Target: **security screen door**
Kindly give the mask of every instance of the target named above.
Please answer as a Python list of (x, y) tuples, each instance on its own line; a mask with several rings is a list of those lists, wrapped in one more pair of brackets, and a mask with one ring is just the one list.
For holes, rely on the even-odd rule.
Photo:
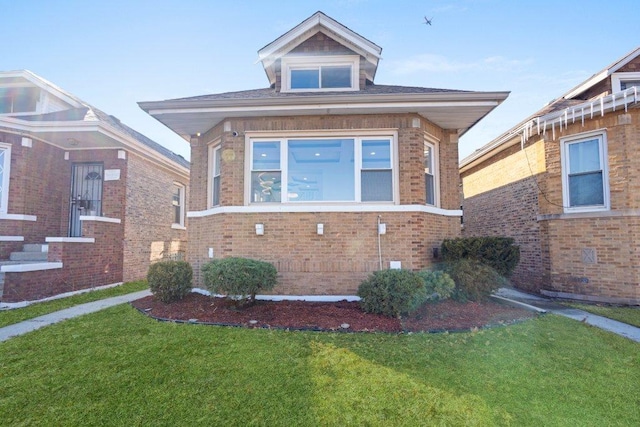
[(69, 237), (82, 237), (82, 232), (80, 215), (101, 216), (102, 202), (103, 165), (99, 163), (78, 163), (72, 165), (72, 173), (69, 224)]

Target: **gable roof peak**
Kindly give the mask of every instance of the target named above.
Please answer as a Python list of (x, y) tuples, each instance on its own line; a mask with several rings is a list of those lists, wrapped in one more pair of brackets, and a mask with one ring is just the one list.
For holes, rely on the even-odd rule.
[(262, 48), (258, 52), (259, 60), (263, 66), (271, 84), (275, 83), (275, 62), (296, 47), (317, 33), (322, 32), (361, 56), (372, 65), (374, 75), (381, 56), (382, 48), (376, 44), (357, 33), (320, 11), (318, 11), (299, 24)]

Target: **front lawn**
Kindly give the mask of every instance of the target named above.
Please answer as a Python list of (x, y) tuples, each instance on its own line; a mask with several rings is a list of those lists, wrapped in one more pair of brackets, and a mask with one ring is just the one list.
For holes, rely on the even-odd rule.
[(640, 425), (640, 412), (636, 410), (640, 397), (640, 348), (637, 343), (565, 318), (550, 315), (515, 325), (476, 332), (449, 334), (362, 334), (295, 332), (218, 327), (157, 322), (140, 314), (126, 304), (74, 319), (0, 343), (0, 407), (2, 425), (150, 425), (159, 426), (226, 425), (306, 426), (325, 425), (552, 425)]
[(620, 307), (604, 305), (569, 303), (568, 306), (612, 319), (638, 327), (640, 327), (640, 307)]
[(143, 290), (149, 288), (145, 279), (141, 281), (128, 282), (121, 285), (105, 289), (98, 290), (94, 290), (64, 298), (57, 299), (44, 302), (36, 303), (20, 308), (8, 310), (0, 310), (0, 327), (2, 327), (68, 308), (76, 305), (122, 295)]

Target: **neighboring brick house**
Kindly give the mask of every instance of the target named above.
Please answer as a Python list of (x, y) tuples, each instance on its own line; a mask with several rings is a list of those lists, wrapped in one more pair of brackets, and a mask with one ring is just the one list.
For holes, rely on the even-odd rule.
[(150, 261), (183, 254), (186, 244), (185, 211), (189, 178), (189, 162), (121, 123), (117, 118), (108, 115), (28, 71), (0, 72), (0, 301), (5, 302), (32, 300), (74, 290), (144, 278)]
[(460, 167), (464, 192), (464, 235), (504, 235), (514, 237), (521, 250), (521, 262), (512, 279), (518, 287), (552, 296), (589, 300), (639, 304), (640, 300), (640, 159), (637, 154), (640, 144), (640, 113), (638, 92), (640, 84), (640, 47), (579, 85), (462, 161)]
[(192, 177), (187, 258), (193, 264), (196, 286), (202, 286), (200, 269), (210, 259), (240, 256), (273, 262), (279, 274), (278, 294), (309, 295), (354, 295), (360, 282), (372, 272), (384, 268), (422, 269), (432, 264), (434, 250), (445, 239), (460, 235), (458, 138), (505, 99), (507, 92), (475, 92), (373, 84), (382, 49), (319, 11), (257, 52), (270, 83), (268, 88), (161, 101), (139, 103), (145, 111), (191, 142)]

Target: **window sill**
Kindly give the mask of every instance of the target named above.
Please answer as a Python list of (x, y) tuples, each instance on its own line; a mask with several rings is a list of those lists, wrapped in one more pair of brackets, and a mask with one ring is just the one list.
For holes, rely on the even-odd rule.
[(171, 226), (172, 229), (181, 230), (186, 230), (186, 227), (182, 225), (173, 223)]
[(88, 215), (80, 215), (79, 218), (80, 221), (92, 221), (103, 222), (120, 224), (121, 220), (117, 218), (113, 218), (100, 216)]
[(628, 209), (626, 210), (620, 210), (612, 211), (608, 210), (585, 212), (580, 212), (556, 214), (537, 215), (537, 221), (560, 220), (578, 219), (601, 218), (631, 217), (636, 217), (640, 216), (640, 209)]
[(37, 221), (37, 216), (33, 215), (16, 214), (0, 213), (0, 220), (10, 220), (29, 221), (33, 221), (33, 222)]

